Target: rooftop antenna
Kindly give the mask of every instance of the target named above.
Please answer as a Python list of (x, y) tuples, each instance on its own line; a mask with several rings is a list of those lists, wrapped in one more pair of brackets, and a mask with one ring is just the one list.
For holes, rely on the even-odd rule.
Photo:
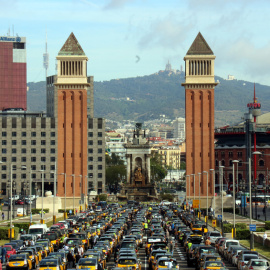
[(45, 69), (45, 77), (46, 75), (45, 79), (46, 78), (45, 80), (47, 80), (47, 73), (49, 65), (49, 55), (47, 51), (47, 30), (46, 32), (46, 38), (45, 49), (45, 53), (43, 55), (43, 66)]

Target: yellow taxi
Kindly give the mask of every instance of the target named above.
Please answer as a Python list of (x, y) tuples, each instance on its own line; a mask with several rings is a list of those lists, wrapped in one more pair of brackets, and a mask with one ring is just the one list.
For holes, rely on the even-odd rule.
[(29, 258), (29, 254), (15, 254), (10, 256), (9, 260), (6, 265), (6, 269), (20, 269), (32, 270), (33, 268), (32, 264), (32, 260)]
[(179, 269), (179, 266), (176, 260), (177, 259), (162, 257), (160, 258), (159, 258), (155, 266), (155, 270), (161, 269), (164, 268), (168, 268), (170, 267), (168, 267), (170, 263), (173, 265), (169, 268), (171, 269)]
[(41, 245), (43, 246), (45, 251), (46, 251), (47, 255), (51, 252), (53, 252), (53, 246), (50, 241), (49, 239), (41, 239), (36, 241), (36, 245)]
[(51, 259), (46, 258), (44, 259), (42, 259), (39, 264), (39, 268), (37, 269), (42, 270), (49, 270), (47, 269), (53, 270), (57, 270), (61, 269), (61, 270), (63, 269), (60, 261), (58, 258), (49, 258)]
[(133, 266), (136, 267), (136, 270), (141, 270), (141, 265), (137, 258), (134, 256), (135, 257), (129, 256), (127, 257), (119, 257), (118, 261), (117, 262), (116, 267), (128, 267), (132, 268)]
[(25, 249), (17, 251), (17, 254), (28, 254), (29, 258), (32, 262), (32, 267), (35, 268), (36, 268), (36, 267), (38, 264), (39, 262), (37, 254), (36, 256), (34, 250), (30, 249)]
[(79, 260), (77, 265), (77, 269), (85, 269), (94, 270), (98, 269), (98, 262), (97, 258), (93, 257), (91, 258), (82, 258)]
[(218, 254), (202, 254), (202, 258), (199, 266), (200, 268), (200, 270), (204, 270), (203, 265), (204, 267), (205, 262), (210, 261), (214, 262), (217, 261), (222, 261), (222, 259), (220, 255)]
[(106, 267), (106, 259), (104, 259), (103, 253), (101, 251), (97, 250), (88, 250), (87, 252), (83, 254), (83, 258), (96, 258), (99, 263), (100, 261), (103, 267), (104, 270)]
[(33, 247), (35, 247), (37, 251), (41, 256), (41, 259), (40, 257), (39, 261), (43, 258), (47, 257), (48, 255), (47, 251), (45, 249), (42, 245), (36, 245)]
[(203, 269), (208, 270), (218, 270), (224, 268), (225, 265), (224, 264), (222, 261), (206, 261), (202, 267)]
[(49, 239), (51, 243), (56, 250), (60, 247), (59, 246), (60, 241), (58, 233), (54, 231), (55, 232), (48, 232), (42, 235), (42, 238), (45, 239)]

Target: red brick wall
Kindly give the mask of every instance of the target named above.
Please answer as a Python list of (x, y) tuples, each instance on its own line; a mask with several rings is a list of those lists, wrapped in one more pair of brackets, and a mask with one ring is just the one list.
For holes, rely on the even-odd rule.
[[(208, 174), (208, 181), (210, 182), (208, 190), (208, 195), (213, 196), (213, 175), (210, 171), (210, 169), (214, 169), (214, 89), (186, 89), (186, 95), (185, 99), (186, 103), (186, 174), (188, 175), (195, 174), (195, 196), (199, 197), (199, 178), (198, 173), (201, 173), (201, 183), (200, 196), (207, 196), (207, 175), (202, 172), (207, 170)], [(189, 194), (189, 186), (187, 182), (187, 195), (194, 196), (194, 177), (190, 175), (191, 183), (191, 189)]]
[[(58, 90), (58, 175), (66, 171), (67, 177), (66, 185), (67, 189), (66, 197), (73, 196), (73, 188), (72, 186), (73, 178), (70, 174), (75, 174), (75, 196), (80, 196), (81, 192), (80, 183), (81, 179), (78, 175), (82, 175), (82, 188), (84, 194), (84, 180), (87, 173), (87, 93), (86, 89), (80, 90), (75, 89), (71, 90)], [(64, 176), (58, 176), (58, 196), (64, 196)]]

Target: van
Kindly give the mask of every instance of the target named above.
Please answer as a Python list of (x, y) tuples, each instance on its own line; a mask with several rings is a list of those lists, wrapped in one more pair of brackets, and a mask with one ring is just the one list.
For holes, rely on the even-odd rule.
[(17, 208), (17, 215), (18, 217), (25, 216), (26, 216), (26, 209), (22, 208)]
[(40, 236), (48, 231), (48, 228), (46, 224), (33, 224), (35, 225), (31, 225), (28, 230), (29, 235), (30, 234), (33, 234), (37, 236), (37, 237)]

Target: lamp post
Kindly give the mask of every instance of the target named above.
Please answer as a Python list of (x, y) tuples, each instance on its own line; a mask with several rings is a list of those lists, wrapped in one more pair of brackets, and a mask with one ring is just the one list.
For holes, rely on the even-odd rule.
[[(190, 200), (190, 175), (186, 175), (186, 180), (188, 176), (189, 180), (189, 199), (187, 199), (187, 188), (186, 191), (186, 201), (189, 202), (188, 200)], [(189, 208), (190, 211), (190, 205), (188, 202)], [(187, 185), (186, 184), (186, 186), (187, 186)]]
[(192, 177), (193, 175), (193, 183), (194, 189), (193, 187), (194, 191), (194, 201), (195, 199), (195, 174), (191, 174)]
[(205, 223), (206, 221), (206, 228), (208, 224), (208, 172), (207, 171), (203, 171), (203, 174), (204, 172), (207, 176), (207, 199), (206, 214), (206, 218)]
[(54, 192), (53, 196), (54, 194), (53, 199), (53, 224), (57, 223), (56, 222), (55, 207), (55, 199), (57, 191), (56, 190), (56, 161), (55, 163), (55, 170), (50, 172), (51, 173), (55, 174), (54, 175)]
[(200, 204), (200, 198), (201, 200), (200, 196), (201, 182), (201, 173), (198, 173), (199, 179), (199, 219), (201, 217)]
[(234, 160), (232, 161), (233, 165), (233, 239), (237, 238), (236, 237), (235, 226), (235, 162), (237, 165), (239, 161), (238, 160)]
[(66, 173), (61, 173), (58, 175), (64, 175), (64, 219), (68, 218), (67, 217), (66, 204)]
[(220, 188), (221, 192), (221, 200), (222, 210), (221, 223), (222, 235), (224, 235), (223, 232), (223, 168), (225, 167), (220, 165), (219, 167), (220, 173), (220, 179), (221, 187), (220, 185), (221, 190)]
[(32, 214), (31, 210), (32, 206), (32, 169), (30, 165), (30, 169), (29, 182), (29, 202), (30, 214), (29, 212), (30, 218), (30, 225), (32, 225)]
[(71, 175), (73, 178), (73, 182), (72, 187), (73, 185), (73, 213), (75, 216), (75, 174), (71, 174)]
[(44, 170), (39, 170), (40, 173), (41, 171), (42, 177), (42, 191), (41, 189), (42, 195), (41, 193), (42, 197), (42, 203), (41, 218), (40, 223), (44, 224), (42, 223), (44, 223), (43, 217), (44, 213), (43, 214), (44, 210)]
[[(250, 216), (249, 214), (250, 218), (250, 224), (252, 224), (252, 198), (251, 179), (251, 160), (250, 156), (248, 160), (249, 166), (249, 204)], [(252, 231), (250, 237), (251, 238), (250, 241), (250, 249), (253, 250), (254, 248), (254, 236)]]
[(88, 190), (88, 177), (86, 174), (85, 179), (85, 210), (87, 210), (88, 204), (87, 198)]
[(12, 223), (12, 203), (13, 199), (12, 198), (13, 182), (13, 166), (11, 162), (10, 169), (10, 195), (11, 193), (10, 197), (11, 195), (10, 200), (10, 236), (9, 234), (10, 238), (10, 242), (12, 239), (12, 231), (13, 233), (12, 226), (13, 228)]
[(213, 215), (215, 218), (215, 170), (214, 169), (210, 169), (210, 173), (212, 170), (213, 174), (213, 182), (212, 180), (213, 184)]

